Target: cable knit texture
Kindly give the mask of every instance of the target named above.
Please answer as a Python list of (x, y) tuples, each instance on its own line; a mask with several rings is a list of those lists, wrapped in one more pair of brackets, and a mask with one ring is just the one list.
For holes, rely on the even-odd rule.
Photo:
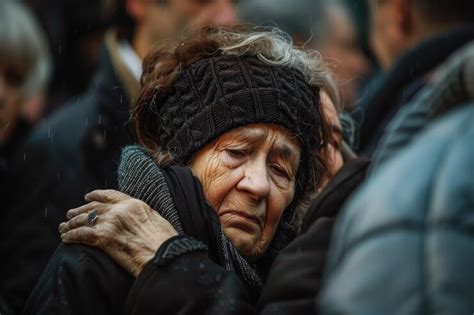
[(270, 65), (253, 56), (231, 56), (227, 55), (214, 57), (198, 61), (178, 74), (174, 88), (163, 103), (157, 104), (161, 122), (158, 132), (161, 145), (180, 161), (186, 161), (195, 152), (211, 141), (227, 131), (247, 124), (260, 123), (272, 123), (284, 126), (298, 137), (303, 147), (302, 152), (308, 152), (317, 145), (314, 141), (316, 133), (315, 126), (318, 126), (314, 106), (318, 98), (299, 71), (286, 67)]

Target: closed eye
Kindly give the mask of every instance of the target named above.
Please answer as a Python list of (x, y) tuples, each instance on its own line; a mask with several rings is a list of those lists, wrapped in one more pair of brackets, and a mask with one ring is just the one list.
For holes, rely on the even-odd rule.
[(283, 177), (289, 179), (290, 179), (290, 176), (286, 170), (280, 166), (276, 165), (272, 165), (271, 168), (274, 173), (278, 176)]
[(237, 149), (226, 149), (226, 151), (229, 155), (230, 156), (234, 158), (242, 158), (246, 156), (246, 152), (245, 150)]

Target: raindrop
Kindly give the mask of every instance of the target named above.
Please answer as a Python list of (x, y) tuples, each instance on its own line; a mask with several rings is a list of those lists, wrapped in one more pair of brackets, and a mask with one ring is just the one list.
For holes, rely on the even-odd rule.
[(47, 218), (48, 214), (48, 208), (45, 208), (44, 217)]

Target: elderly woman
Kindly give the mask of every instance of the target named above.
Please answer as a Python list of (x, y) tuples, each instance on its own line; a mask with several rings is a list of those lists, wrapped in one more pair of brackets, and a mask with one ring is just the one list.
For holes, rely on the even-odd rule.
[[(127, 310), (158, 313), (221, 311), (232, 312), (246, 308), (257, 300), (270, 265), (276, 255), (295, 235), (296, 227), (293, 222), (298, 204), (321, 183), (326, 174), (325, 155), (321, 149), (327, 142), (329, 126), (319, 108), (319, 91), (328, 76), (324, 66), (312, 56), (294, 48), (286, 37), (275, 31), (267, 32), (235, 28), (231, 29), (208, 29), (172, 48), (161, 48), (146, 57), (141, 89), (133, 115), (138, 139), (141, 145), (124, 149), (119, 169), (119, 180), (121, 192), (106, 190), (92, 192), (86, 195), (87, 204), (67, 212), (68, 221), (58, 226), (64, 243), (82, 243), (102, 250), (79, 245), (59, 247), (43, 274), (28, 303), (27, 312), (113, 313), (121, 312), (128, 295)], [(192, 300), (186, 299), (188, 292), (200, 292)], [(238, 306), (235, 301), (247, 301)]]

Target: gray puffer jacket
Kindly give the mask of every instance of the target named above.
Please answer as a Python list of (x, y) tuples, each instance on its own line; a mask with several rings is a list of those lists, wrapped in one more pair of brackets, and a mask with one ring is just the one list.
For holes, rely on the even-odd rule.
[[(400, 118), (398, 131), (393, 127), (391, 135), (386, 137), (385, 146), (391, 153), (378, 161), (369, 179), (347, 204), (335, 228), (324, 284), (318, 305), (321, 314), (385, 314), (472, 314), (474, 309), (474, 103), (471, 97), (470, 103), (456, 103), (454, 111), (447, 101), (444, 108), (451, 112), (435, 117), (429, 114), (434, 107), (429, 108), (426, 103), (420, 102), (417, 111), (425, 116), (420, 120), (412, 119), (416, 126), (410, 136), (410, 124)], [(462, 63), (457, 62), (457, 74), (462, 74), (459, 67)], [(405, 112), (406, 119), (416, 117)], [(444, 99), (460, 101), (448, 96)]]

